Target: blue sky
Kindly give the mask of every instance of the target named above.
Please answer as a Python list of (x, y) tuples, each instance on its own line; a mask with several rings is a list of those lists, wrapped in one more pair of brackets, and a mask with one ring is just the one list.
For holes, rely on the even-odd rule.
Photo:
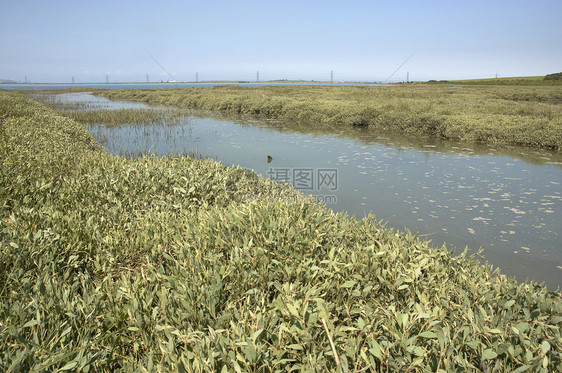
[(151, 82), (170, 79), (148, 54), (152, 55), (179, 81), (194, 81), (197, 72), (200, 80), (255, 80), (259, 70), (261, 80), (278, 79), (330, 80), (330, 72), (334, 71), (334, 80), (385, 81), (409, 56), (413, 55), (389, 81), (403, 81), (408, 73), (411, 80), (481, 78), (489, 77), (541, 75), (562, 71), (562, 1), (506, 1), (291, 1), (60, 1), (0, 0), (0, 78), (36, 82), (70, 82), (74, 76), (76, 82), (104, 82), (107, 74), (111, 82), (145, 81), (147, 72)]

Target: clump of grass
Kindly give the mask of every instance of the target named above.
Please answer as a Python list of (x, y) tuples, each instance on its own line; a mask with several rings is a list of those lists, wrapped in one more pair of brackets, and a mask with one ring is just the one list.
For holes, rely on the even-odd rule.
[(99, 92), (102, 96), (115, 99), (129, 99), (148, 103), (247, 115), (263, 118), (270, 118), (305, 123), (311, 126), (328, 125), (335, 128), (348, 125), (387, 130), (416, 135), (428, 135), (439, 138), (469, 142), (514, 144), (559, 150), (562, 146), (562, 107), (559, 103), (562, 96), (562, 87), (539, 87), (495, 86), (454, 88), (435, 85), (410, 85), (398, 87), (325, 87), (303, 86), (252, 87), (224, 86), (206, 89), (128, 90)]
[(228, 168), (212, 160), (183, 157), (143, 157), (135, 159), (115, 157), (103, 152), (86, 130), (76, 122), (21, 96), (0, 91), (0, 163), (0, 371), (287, 371), (296, 370), (349, 371), (463, 370), (470, 371), (554, 371), (562, 364), (561, 349), (562, 300), (560, 292), (550, 292), (535, 283), (519, 284), (465, 256), (453, 257), (445, 248), (433, 249), (414, 235), (397, 233), (380, 225), (372, 216), (358, 221), (333, 212), (292, 190), (237, 168)]
[(155, 124), (176, 125), (186, 120), (186, 113), (176, 109), (154, 109), (124, 109), (104, 110), (72, 111), (65, 112), (64, 115), (75, 120), (80, 123), (85, 124), (91, 124), (102, 123), (106, 126), (137, 125), (151, 125)]

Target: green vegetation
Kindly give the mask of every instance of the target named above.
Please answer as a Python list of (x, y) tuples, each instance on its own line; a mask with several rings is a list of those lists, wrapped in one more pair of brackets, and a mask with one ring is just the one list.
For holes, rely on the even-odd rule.
[(185, 114), (178, 110), (143, 109), (117, 109), (115, 110), (100, 110), (72, 111), (64, 112), (63, 115), (84, 124), (103, 123), (107, 126), (118, 126), (126, 124), (150, 125), (164, 122), (168, 125), (177, 125)]
[(107, 91), (97, 93), (107, 98), (136, 100), (147, 103), (247, 115), (263, 118), (273, 118), (316, 126), (324, 125), (333, 127), (353, 125), (417, 135), (429, 135), (440, 138), (470, 142), (515, 144), (560, 150), (562, 146), (562, 87), (515, 87), (509, 86), (460, 88), (418, 84), (398, 87), (363, 87), (287, 86), (245, 88), (237, 86), (222, 86), (210, 88), (151, 90), (129, 90)]
[(560, 73), (555, 73), (546, 75), (544, 78), (545, 80), (556, 81), (561, 81), (562, 79), (562, 72), (558, 72)]
[(439, 371), (555, 371), (562, 363), (562, 295), (531, 283), (519, 284), (465, 256), (453, 258), (445, 248), (433, 249), (410, 233), (400, 234), (380, 226), (371, 216), (358, 221), (335, 213), (290, 189), (237, 168), (227, 168), (214, 161), (181, 157), (128, 159), (105, 154), (82, 126), (23, 96), (0, 91), (0, 371), (263, 371), (315, 370), (320, 371)]
[(537, 76), (515, 77), (488, 78), (480, 79), (452, 80), (430, 81), (427, 83), (434, 84), (456, 85), (465, 86), (471, 85), (486, 86), (553, 86), (560, 85), (560, 82), (553, 81), (549, 79), (549, 75), (545, 76)]

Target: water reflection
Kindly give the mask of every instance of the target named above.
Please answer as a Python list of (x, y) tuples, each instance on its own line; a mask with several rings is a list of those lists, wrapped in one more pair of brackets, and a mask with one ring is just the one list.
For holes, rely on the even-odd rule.
[(562, 153), (548, 150), (497, 144), (493, 145), (481, 144), (469, 144), (433, 138), (425, 136), (403, 134), (382, 130), (375, 130), (371, 128), (347, 126), (337, 127), (321, 124), (313, 126), (307, 124), (274, 120), (254, 120), (242, 117), (221, 117), (211, 113), (204, 113), (204, 117), (214, 116), (226, 120), (230, 120), (243, 126), (257, 126), (272, 129), (284, 133), (297, 133), (318, 136), (326, 136), (351, 139), (366, 145), (380, 144), (401, 149), (417, 149), (429, 154), (437, 152), (471, 154), (480, 155), (506, 156), (520, 159), (533, 164), (549, 164), (562, 166)]
[(146, 104), (128, 101), (111, 101), (102, 97), (92, 95), (91, 92), (75, 92), (71, 93), (58, 94), (42, 93), (29, 94), (29, 96), (34, 99), (42, 102), (58, 110), (77, 110), (81, 111), (92, 110), (107, 110), (130, 109), (145, 109), (150, 107)]

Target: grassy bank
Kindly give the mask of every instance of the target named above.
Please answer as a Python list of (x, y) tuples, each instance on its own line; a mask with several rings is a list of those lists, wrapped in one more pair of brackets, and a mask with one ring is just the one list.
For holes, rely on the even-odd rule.
[(249, 115), (265, 118), (272, 118), (307, 123), (312, 126), (327, 125), (334, 127), (350, 125), (383, 129), (419, 135), (429, 135), (441, 138), (471, 142), (518, 144), (528, 146), (557, 149), (562, 148), (562, 86), (552, 87), (471, 87), (457, 88), (434, 85), (410, 85), (398, 87), (332, 87), (298, 86), (256, 87), (222, 86), (204, 89), (128, 90), (100, 92), (102, 96), (114, 99), (128, 99), (149, 103)]
[(555, 371), (562, 362), (562, 301), (560, 292), (549, 292), (534, 283), (518, 284), (465, 257), (454, 258), (444, 249), (431, 249), (418, 238), (380, 227), (371, 217), (358, 221), (336, 214), (288, 189), (238, 168), (228, 168), (210, 160), (196, 160), (185, 157), (126, 159), (105, 154), (80, 124), (22, 96), (0, 91), (0, 296), (0, 371), (224, 371), (287, 371), (304, 369), (321, 371), (422, 370)]

